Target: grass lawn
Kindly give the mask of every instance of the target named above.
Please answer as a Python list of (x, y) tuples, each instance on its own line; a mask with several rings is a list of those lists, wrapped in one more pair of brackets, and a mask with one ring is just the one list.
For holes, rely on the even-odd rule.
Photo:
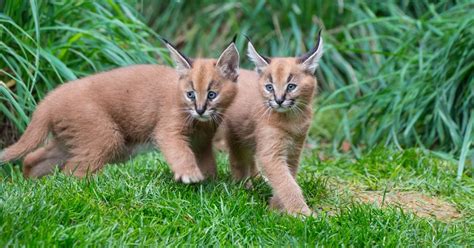
[[(315, 218), (297, 218), (280, 214), (267, 209), (267, 200), (272, 192), (263, 180), (255, 180), (253, 190), (245, 189), (243, 183), (232, 183), (227, 166), (227, 158), (223, 155), (219, 155), (219, 176), (217, 180), (194, 185), (186, 185), (173, 182), (170, 170), (159, 153), (147, 153), (119, 166), (109, 166), (99, 175), (82, 181), (59, 174), (38, 180), (23, 180), (17, 166), (6, 166), (0, 174), (0, 246), (11, 245), (15, 246), (50, 245), (66, 246), (94, 244), (101, 245), (199, 245), (245, 246), (249, 245), (278, 246), (317, 244), (328, 246), (352, 245), (357, 247), (364, 246), (472, 246), (474, 242), (474, 180), (466, 176), (460, 181), (455, 181), (455, 165), (422, 154), (414, 149), (401, 152), (389, 152), (379, 149), (358, 160), (348, 158), (335, 161), (320, 161), (314, 153), (306, 152), (298, 178), (308, 202), (320, 214)], [(418, 217), (409, 210), (391, 204), (381, 208), (375, 203), (364, 201), (357, 194), (361, 192), (384, 192), (387, 196), (392, 192), (418, 192), (437, 199), (455, 207), (459, 215), (451, 219), (439, 220), (433, 217)]]

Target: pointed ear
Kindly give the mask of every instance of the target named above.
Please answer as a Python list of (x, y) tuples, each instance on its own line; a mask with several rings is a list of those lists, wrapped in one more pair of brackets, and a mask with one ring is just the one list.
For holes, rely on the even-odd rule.
[(239, 54), (236, 46), (235, 45), (235, 39), (234, 37), (234, 41), (224, 50), (220, 56), (217, 61), (216, 66), (224, 77), (234, 82), (236, 82), (238, 77), (239, 63)]
[(251, 61), (255, 64), (256, 68), (256, 71), (260, 74), (265, 68), (265, 67), (269, 65), (270, 61), (270, 59), (263, 56), (258, 53), (255, 49), (253, 45), (249, 39), (247, 37), (248, 41), (248, 52), (247, 54)]
[(301, 63), (303, 66), (305, 71), (310, 72), (308, 73), (314, 74), (315, 71), (319, 64), (319, 62), (323, 54), (323, 41), (321, 35), (321, 31), (319, 31), (318, 37), (318, 41), (315, 47), (305, 54), (297, 58), (298, 63)]
[(164, 42), (167, 48), (170, 52), (170, 55), (173, 60), (175, 64), (175, 67), (178, 72), (179, 75), (183, 75), (187, 73), (192, 67), (192, 61), (184, 55), (171, 44), (166, 40), (163, 39)]

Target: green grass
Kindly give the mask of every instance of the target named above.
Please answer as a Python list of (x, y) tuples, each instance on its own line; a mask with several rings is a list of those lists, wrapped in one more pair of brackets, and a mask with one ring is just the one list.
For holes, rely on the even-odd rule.
[[(446, 162), (412, 150), (401, 152), (384, 152), (380, 149), (359, 160), (344, 159), (322, 162), (314, 158), (310, 151), (306, 154), (299, 180), (308, 202), (320, 215), (316, 218), (297, 218), (280, 214), (267, 209), (267, 200), (272, 191), (262, 180), (254, 180), (254, 189), (248, 190), (241, 184), (232, 183), (227, 167), (226, 156), (219, 156), (219, 176), (217, 180), (194, 185), (186, 185), (173, 182), (171, 173), (159, 153), (146, 154), (119, 166), (108, 166), (100, 175), (84, 180), (79, 180), (60, 174), (38, 180), (24, 180), (16, 167), (8, 167), (3, 170), (0, 186), (0, 245), (28, 246), (35, 245), (49, 246), (53, 244), (61, 246), (85, 245), (89, 244), (114, 246), (123, 245), (195, 245), (280, 246), (314, 244), (329, 246), (465, 246), (474, 242), (473, 233), (474, 180), (466, 177), (461, 182), (454, 179), (455, 171)], [(407, 211), (394, 207), (380, 209), (370, 204), (363, 204), (354, 200), (345, 192), (351, 184), (365, 189), (418, 190), (456, 204), (463, 217), (450, 223), (444, 223), (431, 218), (420, 218)], [(335, 187), (335, 182), (344, 187)]]

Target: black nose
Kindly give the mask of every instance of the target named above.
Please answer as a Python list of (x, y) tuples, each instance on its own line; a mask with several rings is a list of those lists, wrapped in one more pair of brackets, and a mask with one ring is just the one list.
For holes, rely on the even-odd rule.
[(202, 115), (205, 111), (207, 109), (203, 108), (197, 108), (196, 111), (199, 115)]
[(284, 99), (282, 98), (279, 99), (278, 97), (276, 100), (275, 98), (275, 102), (279, 105), (281, 105), (284, 101)]

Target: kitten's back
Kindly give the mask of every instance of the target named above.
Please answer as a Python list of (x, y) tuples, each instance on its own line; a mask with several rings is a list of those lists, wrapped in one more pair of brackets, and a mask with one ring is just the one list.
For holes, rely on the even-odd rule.
[(99, 107), (121, 126), (139, 126), (147, 122), (155, 122), (155, 117), (166, 102), (173, 101), (173, 97), (176, 91), (178, 76), (173, 68), (159, 65), (133, 65), (104, 72), (67, 83), (62, 85), (48, 95), (43, 101), (42, 105), (47, 105), (49, 113), (54, 121), (60, 121), (65, 112), (71, 111), (92, 110)]

